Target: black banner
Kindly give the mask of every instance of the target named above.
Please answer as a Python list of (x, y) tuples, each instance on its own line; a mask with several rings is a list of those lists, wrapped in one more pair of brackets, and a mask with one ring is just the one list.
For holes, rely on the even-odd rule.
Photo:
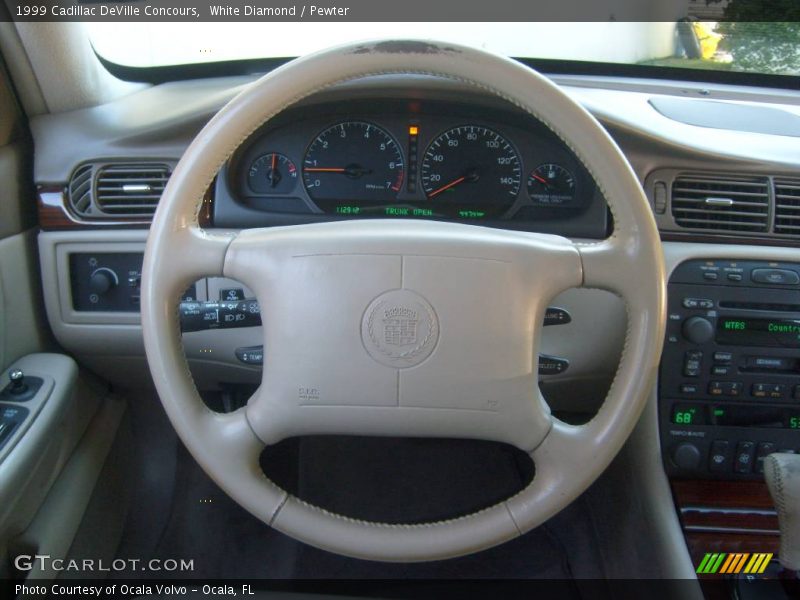
[(201, 21), (224, 22), (278, 22), (299, 21), (335, 23), (388, 21), (407, 22), (529, 22), (582, 21), (674, 21), (687, 17), (718, 20), (724, 17), (724, 8), (733, 2), (750, 7), (747, 20), (775, 20), (776, 9), (780, 20), (792, 19), (791, 15), (780, 6), (784, 0), (768, 3), (752, 0), (674, 0), (645, 1), (641, 0), (563, 0), (556, 2), (541, 0), (493, 0), (489, 2), (482, 0), (404, 0), (400, 2), (369, 0), (317, 0), (311, 4), (282, 0), (133, 0), (110, 2), (63, 0), (43, 0), (39, 2), (6, 0), (7, 13), (3, 18), (15, 21), (46, 22), (71, 21), (186, 22)]

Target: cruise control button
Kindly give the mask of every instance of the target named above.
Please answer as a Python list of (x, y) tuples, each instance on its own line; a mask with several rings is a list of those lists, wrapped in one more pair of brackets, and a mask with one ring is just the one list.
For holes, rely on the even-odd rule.
[(795, 285), (800, 283), (800, 276), (796, 271), (785, 269), (754, 269), (751, 273), (751, 278), (753, 282), (771, 285)]
[(571, 321), (571, 316), (569, 312), (562, 308), (548, 307), (545, 314), (544, 321), (544, 326), (558, 325), (570, 323)]
[(539, 375), (551, 375), (560, 374), (566, 371), (569, 366), (569, 361), (566, 359), (542, 354), (539, 356), (538, 371)]

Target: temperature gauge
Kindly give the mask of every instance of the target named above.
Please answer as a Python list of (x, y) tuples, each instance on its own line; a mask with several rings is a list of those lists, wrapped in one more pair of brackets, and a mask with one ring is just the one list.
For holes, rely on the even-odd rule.
[(295, 187), (298, 177), (298, 170), (294, 163), (284, 155), (272, 152), (258, 157), (251, 165), (248, 172), (248, 185), (253, 192), (260, 194), (286, 194), (291, 192)]
[(576, 203), (576, 188), (574, 175), (567, 169), (555, 163), (547, 163), (539, 166), (529, 175), (527, 182), (527, 187), (529, 195), (534, 204), (545, 207), (574, 207)]

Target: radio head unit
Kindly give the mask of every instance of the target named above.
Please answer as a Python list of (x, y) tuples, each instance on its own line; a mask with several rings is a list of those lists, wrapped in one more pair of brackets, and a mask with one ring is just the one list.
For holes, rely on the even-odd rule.
[(659, 408), (660, 432), (665, 469), (671, 476), (719, 479), (758, 479), (763, 477), (763, 459), (775, 451), (800, 452), (800, 263), (719, 260), (689, 260), (676, 268), (670, 279), (668, 290), (668, 325), (659, 378)]

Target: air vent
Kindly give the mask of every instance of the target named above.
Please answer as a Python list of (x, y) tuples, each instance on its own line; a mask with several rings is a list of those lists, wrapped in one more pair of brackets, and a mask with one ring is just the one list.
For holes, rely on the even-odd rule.
[(757, 233), (767, 231), (769, 216), (769, 186), (768, 179), (764, 177), (715, 176), (699, 174), (697, 175), (681, 175), (675, 178), (672, 187), (672, 214), (678, 226), (695, 230), (735, 231)]
[(774, 232), (780, 234), (791, 235), (800, 237), (800, 179), (789, 179), (775, 178), (774, 183), (775, 207), (775, 217)]
[(170, 175), (170, 169), (167, 165), (159, 164), (120, 164), (103, 167), (99, 170), (96, 180), (95, 188), (96, 192), (95, 201), (98, 208), (107, 215), (123, 216), (153, 215)]
[(81, 216), (90, 216), (92, 212), (92, 197), (91, 193), (92, 185), (92, 175), (93, 171), (91, 165), (85, 165), (77, 169), (70, 180), (68, 188), (68, 195), (70, 204), (75, 213)]

